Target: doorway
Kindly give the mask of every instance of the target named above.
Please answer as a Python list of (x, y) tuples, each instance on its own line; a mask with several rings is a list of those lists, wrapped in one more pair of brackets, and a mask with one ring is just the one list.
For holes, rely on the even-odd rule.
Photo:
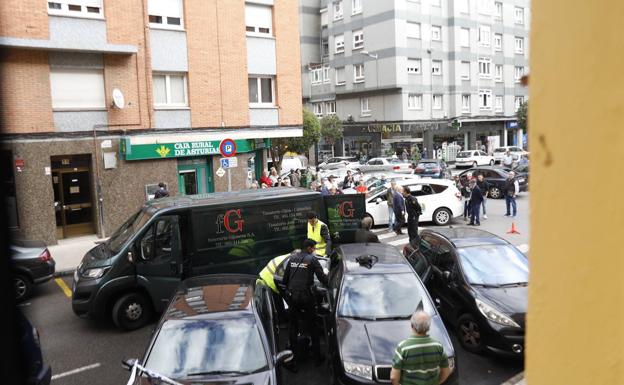
[(178, 160), (178, 179), (179, 193), (182, 195), (189, 195), (210, 193), (214, 191), (214, 186), (212, 176), (212, 171), (211, 162), (206, 158), (196, 158), (192, 159)]
[(94, 206), (92, 198), (91, 155), (69, 155), (67, 156), (59, 156), (51, 158), (55, 216), (56, 216), (57, 235), (59, 239), (91, 234), (95, 234), (94, 215)]

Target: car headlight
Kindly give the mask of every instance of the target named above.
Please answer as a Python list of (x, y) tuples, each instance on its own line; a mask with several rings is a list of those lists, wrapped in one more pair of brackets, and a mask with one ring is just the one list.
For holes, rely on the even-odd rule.
[(100, 278), (110, 269), (110, 265), (105, 267), (87, 269), (81, 273), (83, 278), (96, 279)]
[(505, 315), (491, 306), (477, 299), (475, 299), (478, 308), (483, 315), (489, 320), (496, 323), (506, 326), (521, 328), (518, 324), (509, 317)]
[(372, 366), (368, 365), (349, 362), (343, 362), (344, 368), (346, 373), (363, 378), (367, 379), (372, 381)]

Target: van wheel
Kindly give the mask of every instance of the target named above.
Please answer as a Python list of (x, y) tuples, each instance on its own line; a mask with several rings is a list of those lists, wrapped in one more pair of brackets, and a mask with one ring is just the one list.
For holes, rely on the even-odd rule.
[(459, 317), (457, 324), (457, 335), (463, 348), (472, 353), (481, 353), (484, 349), (483, 339), (482, 338), (480, 328), (473, 316), (466, 313)]
[(116, 301), (113, 307), (112, 314), (113, 321), (117, 327), (123, 330), (132, 330), (137, 329), (145, 325), (150, 320), (153, 313), (151, 305), (145, 297), (145, 296), (139, 293), (130, 293), (123, 296)]
[(452, 218), (452, 214), (449, 209), (445, 208), (438, 208), (434, 213), (432, 218), (434, 223), (439, 226), (444, 226), (449, 224)]
[(26, 276), (21, 274), (17, 274), (14, 278), (14, 282), (15, 298), (17, 302), (22, 301), (26, 299), (30, 296), (33, 286), (32, 281)]

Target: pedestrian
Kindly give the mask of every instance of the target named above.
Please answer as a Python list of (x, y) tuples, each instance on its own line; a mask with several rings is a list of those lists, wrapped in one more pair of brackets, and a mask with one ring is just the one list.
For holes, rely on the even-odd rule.
[(301, 178), (299, 172), (294, 170), (296, 169), (291, 169), (288, 178), (289, 176), (290, 185), (294, 187), (300, 187), (301, 185)]
[(380, 242), (376, 234), (371, 231), (373, 221), (371, 217), (366, 216), (361, 220), (360, 228), (356, 230), (354, 238), (354, 243), (378, 243)]
[(364, 181), (360, 181), (359, 180), (358, 185), (356, 188), (357, 193), (364, 194), (366, 194), (368, 190), (364, 183)]
[(412, 335), (408, 338), (399, 343), (394, 353), (393, 362), (390, 377), (392, 385), (410, 385), (414, 384), (419, 385), (435, 385), (442, 384), (450, 376), (451, 372), (448, 358), (441, 343), (428, 336), (428, 332), (430, 328), (431, 320), (430, 316), (424, 311), (416, 311), (410, 319)]
[(275, 167), (271, 167), (270, 170), (269, 178), (270, 178), (272, 182), (271, 185), (275, 185), (276, 182), (277, 184), (277, 178), (278, 180), (279, 176)]
[(485, 179), (483, 174), (479, 174), (477, 177), (477, 185), (480, 189), (482, 193), (483, 197), (483, 200), (481, 205), (483, 210), (483, 219), (487, 219), (486, 210), (486, 202), (489, 195), (489, 190), (490, 186), (489, 184)]
[(259, 188), (258, 183), (259, 182), (253, 181), (250, 186), (250, 189), (257, 189)]
[(418, 233), (419, 217), (422, 213), (422, 209), (416, 197), (411, 194), (411, 189), (407, 186), (403, 186), (403, 190), (402, 194), (405, 200), (405, 206), (407, 214), (407, 225), (409, 240), (410, 244), (418, 240)]
[(274, 303), (279, 317), (281, 321), (286, 320), (286, 313), (283, 301), (285, 294), (281, 292), (280, 287), (275, 282), (275, 277), (283, 279), (286, 265), (290, 256), (295, 254), (300, 251), (298, 249), (292, 253), (279, 256), (274, 258), (260, 271), (257, 283), (262, 283), (271, 289)]
[(337, 188), (332, 186), (329, 190), (329, 195), (332, 196), (343, 194), (341, 190)]
[(385, 196), (388, 208), (388, 230), (393, 230), (394, 228), (394, 223), (395, 221), (393, 204), (394, 192), (396, 188), (396, 182), (392, 181), (390, 184), (390, 188), (386, 191), (386, 196)]
[(526, 155), (521, 155), (520, 160), (519, 158), (518, 166), (524, 166), (528, 165), (529, 161), (528, 160), (528, 156)]
[(354, 178), (351, 170), (348, 170), (346, 175), (343, 181), (343, 185), (342, 188), (345, 189), (353, 188), (355, 184)]
[(285, 187), (287, 186), (283, 179), (280, 177), (278, 177), (273, 187)]
[(290, 369), (296, 372), (298, 355), (297, 348), (297, 339), (300, 329), (300, 321), (306, 324), (311, 340), (311, 348), (316, 367), (320, 365), (323, 360), (320, 349), (319, 333), (316, 327), (315, 317), (316, 311), (315, 307), (316, 303), (313, 293), (313, 279), (315, 275), (324, 286), (328, 286), (328, 279), (314, 253), (317, 243), (311, 239), (307, 239), (302, 242), (302, 251), (290, 257), (284, 271), (284, 283), (287, 293), (289, 308), (289, 345), (295, 356)]
[(409, 158), (409, 154), (405, 148), (404, 148), (402, 152), (402, 159), (405, 163)]
[(326, 177), (323, 177), (321, 181), (320, 188), (321, 195), (325, 196), (328, 195), (329, 195), (329, 185), (328, 181)]
[[(517, 209), (516, 198), (519, 192), (519, 184), (515, 177), (515, 171), (510, 171), (506, 180), (504, 189), (506, 204), (506, 212), (505, 216), (510, 216), (515, 218), (517, 213)], [(510, 213), (510, 207), (513, 210)]]
[(393, 192), (393, 208), (394, 212), (395, 220), (393, 227), (393, 229), (397, 235), (402, 235), (402, 228), (405, 222), (405, 216), (404, 218), (405, 208), (405, 202), (403, 197), (401, 193), (403, 188), (398, 184)]
[(269, 176), (269, 172), (265, 170), (262, 175), (259, 181), (261, 185), (263, 184), (267, 186), (273, 186), (274, 183), (272, 181)]
[(158, 199), (168, 197), (170, 196), (169, 191), (168, 191), (164, 182), (159, 182), (158, 185), (159, 188), (158, 189), (155, 193), (154, 195), (154, 199)]
[(326, 256), (330, 254), (331, 246), (331, 239), (328, 227), (326, 224), (319, 220), (316, 213), (311, 211), (307, 216), (308, 220), (307, 233), (307, 238), (312, 240), (316, 242), (316, 253), (321, 256)]
[(511, 169), (513, 164), (513, 157), (508, 149), (503, 157), (503, 158), (502, 162), (504, 167), (507, 168)]
[(469, 225), (480, 226), (480, 213), (481, 205), (483, 201), (483, 194), (476, 181), (473, 177), (469, 183), (471, 191), (470, 192), (469, 204), (470, 208), (470, 220)]
[(421, 159), (426, 159), (427, 157), (427, 149), (428, 148), (424, 147), (421, 154)]
[(464, 208), (463, 219), (464, 221), (468, 221), (468, 217), (470, 214), (470, 205), (469, 200), (471, 191), (469, 183), (473, 177), (469, 174), (465, 183), (461, 183), (461, 181), (460, 180), (461, 187), (460, 191), (464, 201)]

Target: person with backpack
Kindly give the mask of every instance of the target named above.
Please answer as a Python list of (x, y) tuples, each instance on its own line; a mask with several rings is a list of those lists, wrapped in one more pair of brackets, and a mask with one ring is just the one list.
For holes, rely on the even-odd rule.
[(407, 186), (403, 186), (403, 190), (402, 194), (405, 199), (405, 206), (408, 218), (407, 219), (407, 227), (409, 239), (410, 244), (418, 239), (418, 233), (419, 217), (422, 213), (422, 209), (416, 197), (411, 194), (411, 189)]

